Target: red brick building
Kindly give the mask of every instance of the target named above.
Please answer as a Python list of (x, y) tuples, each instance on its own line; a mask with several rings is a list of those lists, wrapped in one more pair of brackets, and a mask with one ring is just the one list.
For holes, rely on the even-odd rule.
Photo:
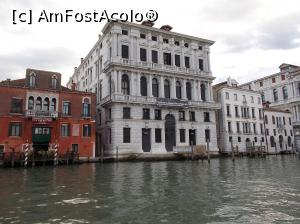
[(46, 151), (52, 148), (57, 142), (59, 146), (58, 154), (63, 154), (68, 151), (78, 152), (80, 157), (95, 157), (95, 113), (96, 97), (93, 93), (89, 93), (71, 90), (61, 85), (61, 73), (31, 69), (26, 69), (26, 78), (17, 80), (8, 80), (0, 82), (0, 151), (7, 152), (14, 150), (17, 152), (23, 151), (25, 143), (28, 141), (32, 146), (35, 151), (43, 150)]

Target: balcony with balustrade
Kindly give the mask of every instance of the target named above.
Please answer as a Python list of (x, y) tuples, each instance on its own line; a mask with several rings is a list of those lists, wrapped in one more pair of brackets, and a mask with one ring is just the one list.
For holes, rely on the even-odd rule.
[(57, 118), (58, 116), (58, 112), (56, 111), (50, 111), (34, 110), (26, 110), (26, 114), (25, 112), (26, 117), (39, 117), (43, 118), (44, 117)]
[(209, 78), (213, 79), (211, 72), (203, 71), (199, 69), (195, 69), (183, 67), (179, 67), (174, 65), (168, 65), (155, 63), (140, 61), (127, 59), (119, 58), (112, 58), (104, 62), (104, 71), (107, 71), (111, 65), (115, 65), (144, 69), (148, 70), (150, 69), (155, 70), (158, 72), (166, 72), (166, 71), (178, 74), (189, 75), (196, 75), (202, 77)]
[(221, 108), (220, 104), (212, 101), (192, 101), (180, 99), (168, 98), (160, 98), (144, 96), (128, 95), (121, 94), (117, 93), (114, 93), (104, 98), (100, 101), (101, 106), (104, 106), (111, 103), (124, 103), (143, 104), (154, 105), (160, 107), (182, 108), (188, 108), (197, 107), (205, 109), (219, 109)]

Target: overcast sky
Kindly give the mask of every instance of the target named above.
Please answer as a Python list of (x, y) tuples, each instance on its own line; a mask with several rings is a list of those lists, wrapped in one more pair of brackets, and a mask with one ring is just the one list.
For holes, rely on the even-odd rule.
[(145, 1), (87, 0), (83, 1), (67, 0), (63, 1), (53, 0), (36, 1), (32, 0), (0, 0), (0, 80), (8, 78), (23, 78), (27, 67), (56, 71), (63, 74), (64, 85), (73, 72), (74, 67), (79, 65), (81, 57), (85, 56), (97, 40), (98, 36), (105, 23), (38, 23), (34, 20), (32, 25), (22, 24), (12, 25), (12, 10), (22, 11), (31, 9), (36, 18), (44, 8), (47, 12), (62, 12), (68, 9), (80, 12), (92, 12), (96, 10), (100, 12), (105, 9), (111, 12), (127, 12), (132, 9), (138, 12), (145, 12), (151, 9), (158, 11), (159, 17), (155, 24), (155, 28), (168, 23), (173, 27), (173, 31), (209, 39), (216, 41), (211, 50), (211, 61), (213, 74), (216, 78), (215, 83), (222, 81), (229, 76), (237, 79), (241, 83), (277, 72), (279, 64), (286, 63), (300, 65), (300, 0), (294, 0), (201, 0), (169, 1), (157, 0)]

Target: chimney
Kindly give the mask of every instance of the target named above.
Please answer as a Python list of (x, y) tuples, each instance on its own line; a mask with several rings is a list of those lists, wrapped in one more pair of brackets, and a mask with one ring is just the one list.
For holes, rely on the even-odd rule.
[(154, 26), (154, 22), (149, 21), (145, 20), (140, 24), (142, 25), (152, 27)]
[(100, 39), (101, 38), (101, 34), (98, 34), (98, 38)]
[(83, 58), (81, 58), (81, 63), (83, 63)]
[(72, 91), (75, 91), (76, 89), (76, 85), (73, 81), (72, 79), (72, 83), (71, 87)]
[(77, 67), (74, 67), (74, 74), (77, 70)]
[(169, 25), (163, 25), (163, 27), (162, 25), (160, 29), (167, 31), (170, 31), (174, 28)]
[(263, 107), (267, 109), (267, 107), (268, 109), (270, 104), (271, 104), (268, 100), (267, 102), (263, 102)]

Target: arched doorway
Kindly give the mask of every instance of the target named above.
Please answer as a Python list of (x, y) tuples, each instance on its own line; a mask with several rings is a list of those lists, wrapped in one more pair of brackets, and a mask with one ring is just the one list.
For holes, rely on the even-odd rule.
[(251, 142), (249, 138), (247, 138), (246, 141), (246, 150), (250, 150), (252, 146)]
[(175, 129), (176, 124), (175, 117), (173, 115), (169, 114), (165, 116), (165, 147), (167, 151), (173, 151), (173, 146), (177, 145), (176, 144), (176, 127)]
[(281, 134), (279, 137), (279, 145), (281, 150), (283, 150), (283, 137)]

